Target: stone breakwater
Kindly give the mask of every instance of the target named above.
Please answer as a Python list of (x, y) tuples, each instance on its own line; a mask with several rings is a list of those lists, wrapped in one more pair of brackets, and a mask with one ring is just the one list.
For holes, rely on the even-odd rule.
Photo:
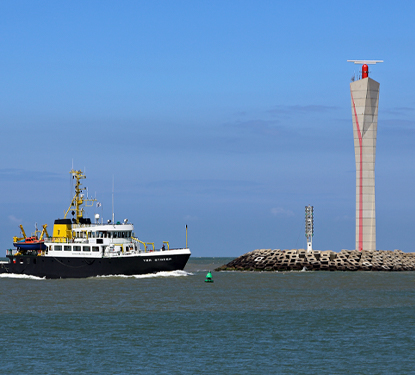
[(343, 250), (338, 253), (330, 250), (324, 251), (315, 250), (308, 252), (304, 249), (281, 250), (279, 249), (258, 249), (245, 254), (216, 269), (216, 271), (279, 271), (300, 270), (307, 269), (305, 270), (338, 271), (415, 271), (415, 253), (405, 253), (399, 250), (389, 251), (382, 250), (372, 251)]

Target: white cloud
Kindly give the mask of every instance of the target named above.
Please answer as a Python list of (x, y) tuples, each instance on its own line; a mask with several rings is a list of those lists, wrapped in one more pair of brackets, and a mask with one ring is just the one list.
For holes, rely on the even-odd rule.
[(341, 216), (336, 216), (334, 219), (334, 221), (338, 222), (345, 221), (354, 221), (355, 219), (355, 217), (352, 217), (348, 215), (343, 215)]
[(198, 219), (198, 217), (196, 216), (187, 215), (183, 218), (187, 221), (197, 221)]
[(14, 223), (21, 223), (22, 219), (17, 218), (13, 215), (9, 215), (8, 217), (11, 222)]
[(286, 216), (290, 217), (295, 216), (293, 211), (284, 209), (280, 207), (276, 207), (271, 209), (271, 213), (276, 216)]

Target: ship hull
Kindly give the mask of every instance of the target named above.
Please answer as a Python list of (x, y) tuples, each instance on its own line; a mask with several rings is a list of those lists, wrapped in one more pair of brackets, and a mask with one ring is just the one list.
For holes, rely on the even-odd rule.
[(9, 273), (34, 276), (51, 279), (62, 278), (84, 278), (97, 276), (120, 275), (140, 275), (166, 271), (183, 270), (190, 256), (190, 251), (182, 254), (157, 255), (122, 257), (85, 258), (81, 257), (49, 257), (29, 255), (8, 256), (10, 263), (0, 263), (0, 273)]

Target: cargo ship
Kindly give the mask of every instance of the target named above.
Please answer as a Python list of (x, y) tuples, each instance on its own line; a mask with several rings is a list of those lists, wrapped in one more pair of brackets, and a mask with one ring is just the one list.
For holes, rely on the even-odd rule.
[[(41, 235), (35, 234), (27, 238), (21, 225), (23, 238), (14, 238), (13, 244), (15, 248), (6, 251), (7, 261), (0, 261), (0, 273), (27, 275), (53, 279), (60, 278), (84, 278), (98, 276), (121, 275), (138, 275), (168, 271), (183, 270), (191, 254), (187, 244), (185, 248), (171, 248), (169, 242), (165, 241), (160, 249), (155, 248), (154, 243), (144, 242), (138, 239), (134, 232), (134, 225), (126, 220), (114, 222), (114, 216), (104, 224), (97, 213), (93, 224), (90, 218), (84, 217), (84, 207), (91, 207), (96, 200), (84, 197), (83, 190), (80, 180), (86, 178), (82, 171), (72, 169), (70, 173), (75, 181), (75, 193), (70, 205), (63, 218), (54, 221), (52, 237), (50, 237), (44, 224)], [(72, 213), (72, 220), (67, 216)]]

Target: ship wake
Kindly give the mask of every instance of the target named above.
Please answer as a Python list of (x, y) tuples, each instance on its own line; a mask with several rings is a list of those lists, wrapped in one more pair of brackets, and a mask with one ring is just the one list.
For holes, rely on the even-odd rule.
[(113, 277), (122, 278), (130, 278), (143, 279), (152, 278), (177, 277), (181, 277), (192, 276), (193, 274), (194, 273), (184, 271), (182, 270), (177, 270), (173, 271), (164, 271), (150, 274), (130, 275), (124, 275), (122, 274), (114, 275), (96, 276), (96, 278), (115, 278)]
[(19, 274), (9, 273), (1, 273), (0, 276), (0, 278), (4, 278), (23, 279), (40, 280), (44, 280), (47, 278), (43, 277), (39, 277), (30, 275)]

